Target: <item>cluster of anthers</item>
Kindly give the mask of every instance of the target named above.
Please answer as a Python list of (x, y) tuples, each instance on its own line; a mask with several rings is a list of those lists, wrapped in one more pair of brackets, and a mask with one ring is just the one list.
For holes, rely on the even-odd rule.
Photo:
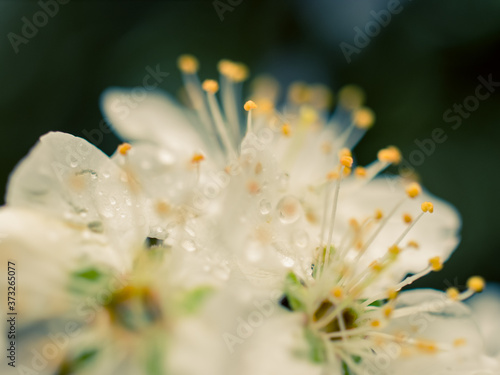
[[(246, 135), (266, 125), (276, 131), (276, 123), (282, 138), (289, 138), (295, 133), (295, 149), (303, 147), (304, 129), (318, 129), (315, 124), (329, 125), (347, 122), (347, 126), (338, 127), (336, 136), (321, 142), (321, 152), (328, 161), (335, 160), (336, 168), (327, 172), (322, 181), (310, 189), (320, 197), (321, 203), (308, 205), (305, 198), (294, 200), (279, 213), (294, 217), (288, 224), (298, 219), (296, 213), (304, 209), (308, 224), (317, 225), (314, 239), (308, 244), (313, 262), (305, 265), (291, 263), (281, 304), (290, 310), (304, 314), (306, 331), (313, 350), (313, 358), (318, 362), (340, 359), (355, 372), (362, 360), (374, 355), (381, 343), (395, 341), (408, 351), (431, 354), (450, 349), (449, 345), (431, 340), (421, 340), (405, 334), (391, 334), (384, 331), (391, 321), (423, 311), (421, 307), (397, 307), (398, 293), (405, 287), (429, 273), (443, 269), (443, 260), (438, 256), (430, 258), (427, 267), (383, 291), (371, 294), (372, 289), (391, 267), (397, 267), (397, 261), (403, 252), (416, 251), (420, 244), (414, 240), (404, 242), (408, 234), (424, 217), (435, 212), (433, 203), (426, 201), (420, 203), (420, 212), (414, 217), (407, 213), (401, 214), (405, 229), (387, 246), (385, 254), (361, 269), (359, 265), (378, 236), (409, 200), (417, 200), (423, 194), (420, 185), (414, 181), (406, 186), (406, 194), (385, 214), (381, 209), (361, 220), (351, 219), (345, 236), (335, 241), (334, 228), (338, 209), (341, 186), (348, 179), (350, 190), (364, 186), (390, 165), (401, 162), (401, 153), (393, 146), (380, 150), (376, 161), (366, 167), (354, 167), (351, 151), (374, 121), (374, 112), (362, 106), (363, 94), (356, 86), (347, 86), (339, 93), (339, 108), (330, 119), (327, 112), (332, 96), (323, 86), (292, 85), (288, 94), (288, 112), (297, 114), (294, 120), (289, 121), (275, 109), (277, 90), (272, 81), (260, 80), (254, 88), (255, 97), (245, 102), (243, 108), (247, 112)], [(219, 83), (213, 79), (200, 82), (197, 74), (198, 62), (193, 56), (184, 55), (179, 58), (179, 67), (183, 74), (186, 92), (208, 134), (212, 134), (222, 146), (226, 160), (241, 158), (238, 148), (246, 134), (240, 134), (238, 103), (241, 99), (240, 84), (249, 76), (245, 65), (224, 60), (220, 62), (222, 109), (217, 97)], [(484, 280), (476, 275), (468, 280), (466, 290), (462, 292), (453, 287), (447, 290), (445, 305), (465, 300), (484, 288)], [(258, 157), (248, 169), (258, 176), (267, 166)], [(200, 173), (200, 163), (207, 158), (202, 152), (192, 154), (191, 162)], [(248, 194), (257, 195), (262, 192), (261, 185), (256, 182), (247, 184)], [(285, 147), (280, 160), (283, 166), (290, 166), (290, 148)], [(122, 144), (118, 150), (125, 156), (130, 149), (130, 144)], [(465, 338), (457, 337), (451, 346), (463, 346)]]

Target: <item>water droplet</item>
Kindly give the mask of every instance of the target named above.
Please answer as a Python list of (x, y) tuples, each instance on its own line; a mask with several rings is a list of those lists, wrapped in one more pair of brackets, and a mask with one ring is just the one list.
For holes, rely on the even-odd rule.
[(126, 205), (131, 206), (132, 206), (132, 202), (130, 198), (128, 196), (126, 199), (125, 197), (125, 201)]
[(117, 202), (115, 197), (111, 196), (110, 198), (109, 196), (109, 201), (111, 205), (116, 205)]
[(78, 166), (78, 161), (73, 159), (73, 160), (70, 161), (70, 167), (74, 168)]
[(100, 221), (92, 221), (87, 224), (88, 228), (93, 232), (97, 233), (101, 233), (104, 231), (104, 227), (102, 222)]
[(288, 188), (289, 180), (289, 176), (287, 173), (283, 173), (278, 176), (278, 181), (279, 187), (281, 190), (285, 190)]
[(271, 211), (272, 207), (271, 203), (266, 199), (262, 199), (259, 204), (261, 214), (263, 215), (267, 215)]
[(161, 163), (165, 165), (169, 165), (173, 164), (175, 160), (172, 154), (164, 150), (161, 150), (158, 154), (158, 159), (160, 162)]
[(165, 231), (162, 227), (157, 226), (150, 229), (150, 233), (148, 237), (154, 238), (158, 239), (163, 240), (167, 237), (167, 233)]
[(186, 251), (191, 252), (195, 251), (196, 249), (196, 247), (194, 241), (187, 239), (189, 240), (185, 240), (182, 242), (182, 246)]
[(263, 253), (262, 248), (257, 246), (252, 246), (245, 251), (246, 259), (247, 257), (248, 261), (254, 263), (259, 261), (262, 259)]
[(303, 230), (299, 230), (301, 231), (295, 232), (292, 235), (292, 239), (295, 245), (301, 248), (305, 248), (308, 245), (309, 241), (309, 236), (307, 232)]
[(190, 227), (186, 225), (184, 228), (185, 232), (189, 234), (192, 237), (196, 236), (195, 235), (195, 231)]
[(292, 266), (296, 263), (295, 262), (292, 258), (288, 257), (283, 257), (281, 260), (282, 264), (286, 267), (294, 267)]
[(300, 203), (296, 197), (290, 196), (286, 196), (281, 199), (277, 206), (277, 208), (280, 220), (282, 223), (289, 224), (297, 221), (301, 214), (300, 207)]
[(102, 171), (102, 176), (105, 178), (109, 178), (110, 176), (110, 175), (109, 171), (104, 171), (103, 173)]

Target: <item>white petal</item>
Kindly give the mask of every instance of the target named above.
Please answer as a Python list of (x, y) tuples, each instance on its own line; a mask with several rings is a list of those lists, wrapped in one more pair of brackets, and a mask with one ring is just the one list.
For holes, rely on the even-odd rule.
[(25, 159), (19, 164), (10, 177), (6, 200), (9, 205), (37, 210), (69, 222), (86, 227), (97, 233), (103, 232), (110, 238), (118, 250), (125, 252), (130, 251), (131, 245), (144, 240), (146, 233), (145, 229), (146, 219), (139, 204), (139, 197), (129, 176), (103, 153), (85, 140), (63, 133), (49, 133), (41, 138)]

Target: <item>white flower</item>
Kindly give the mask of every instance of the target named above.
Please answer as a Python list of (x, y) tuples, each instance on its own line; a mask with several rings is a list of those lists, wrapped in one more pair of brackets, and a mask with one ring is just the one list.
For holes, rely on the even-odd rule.
[[(45, 134), (13, 173), (9, 182), (6, 207), (0, 209), (0, 247), (2, 264), (12, 261), (17, 269), (17, 300), (14, 310), (18, 315), (18, 367), (23, 373), (64, 374), (89, 371), (101, 373), (160, 374), (169, 366), (166, 348), (172, 337), (176, 337), (177, 322), (196, 313), (210, 294), (216, 283), (204, 276), (199, 260), (190, 261), (190, 254), (183, 252), (171, 253), (164, 245), (154, 246), (155, 240), (147, 237), (148, 222), (143, 203), (144, 196), (130, 176), (99, 150), (84, 140), (62, 133)], [(2, 269), (2, 278), (7, 279), (6, 270)]]
[[(198, 62), (189, 55), (179, 60), (191, 109), (181, 107), (156, 90), (139, 97), (134, 90), (111, 88), (103, 94), (102, 105), (105, 115), (125, 141), (111, 159), (83, 140), (60, 132), (45, 135), (13, 173), (8, 186), (7, 207), (0, 210), (2, 260), (14, 259), (27, 274), (20, 278), (19, 315), (38, 332), (25, 347), (22, 364), (40, 372), (73, 372), (173, 374), (393, 374), (468, 374), (493, 368), (483, 353), (482, 340), (463, 301), (485, 286), (481, 277), (470, 278), (465, 292), (450, 288), (446, 293), (430, 290), (399, 291), (417, 279), (433, 271), (439, 271), (457, 245), (460, 220), (452, 206), (422, 190), (418, 183), (398, 176), (380, 176), (382, 171), (402, 158), (393, 145), (381, 150), (372, 165), (355, 167), (352, 150), (375, 120), (374, 113), (363, 105), (364, 93), (354, 85), (341, 89), (333, 115), (328, 110), (333, 95), (320, 85), (293, 84), (283, 105), (278, 105), (278, 85), (272, 78), (257, 79), (251, 99), (242, 104), (241, 85), (249, 73), (244, 65), (224, 60), (219, 64), (222, 103), (217, 102), (218, 82), (209, 79), (200, 84), (197, 74)], [(69, 320), (82, 332), (69, 341), (39, 369), (35, 369), (33, 349), (45, 355), (54, 331), (60, 333)]]
[[(270, 79), (260, 79), (255, 85), (252, 100), (245, 103), (246, 121), (241, 118), (240, 82), (247, 76), (243, 65), (223, 60), (220, 64), (222, 111), (216, 96), (219, 86), (216, 81), (207, 80), (200, 84), (197, 73), (198, 62), (192, 56), (182, 56), (179, 61), (191, 105), (198, 116), (188, 120), (190, 112), (181, 113), (168, 98), (155, 92), (134, 103), (133, 92), (123, 89), (109, 89), (103, 97), (103, 110), (118, 133), (133, 144), (132, 149), (121, 161), (144, 186), (153, 184), (159, 201), (172, 202), (175, 209), (190, 213), (179, 220), (160, 223), (171, 230), (166, 239), (173, 246), (197, 253), (212, 265), (219, 263), (217, 274), (233, 283), (247, 280), (254, 288), (277, 289), (284, 293), (286, 307), (303, 318), (289, 320), (300, 325), (309, 350), (309, 361), (322, 363), (335, 373), (347, 367), (354, 373), (409, 373), (414, 369), (439, 372), (482, 367), (480, 339), (470, 324), (468, 311), (460, 302), (482, 289), (481, 278), (472, 278), (468, 289), (462, 293), (452, 288), (446, 294), (433, 291), (412, 291), (396, 296), (402, 288), (430, 272), (439, 271), (458, 243), (459, 217), (451, 206), (423, 191), (419, 185), (398, 177), (377, 177), (385, 168), (401, 159), (400, 151), (391, 146), (380, 151), (376, 161), (366, 167), (353, 168), (352, 149), (374, 121), (373, 111), (362, 106), (363, 94), (357, 87), (349, 86), (340, 91), (338, 106), (331, 116), (327, 109), (330, 94), (321, 86), (292, 85), (282, 112), (276, 109), (277, 84)], [(178, 178), (166, 191), (161, 181), (169, 169), (156, 168), (165, 153), (172, 155)], [(399, 349), (383, 367), (378, 361), (386, 355), (384, 348), (396, 343)], [(269, 361), (255, 372), (261, 374), (278, 370)], [(411, 321), (421, 315), (430, 323), (420, 327)], [(241, 343), (234, 336), (230, 350)], [(247, 130), (240, 135), (241, 124), (245, 121)], [(287, 348), (290, 364), (294, 350)], [(220, 262), (229, 269), (221, 273)], [(149, 160), (149, 165), (141, 165), (140, 160)], [(270, 328), (271, 337), (280, 337)]]

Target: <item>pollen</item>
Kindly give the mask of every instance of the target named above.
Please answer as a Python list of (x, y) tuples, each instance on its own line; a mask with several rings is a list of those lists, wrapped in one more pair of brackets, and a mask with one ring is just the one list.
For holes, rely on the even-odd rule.
[(423, 202), (421, 206), (422, 211), (425, 212), (433, 213), (433, 204), (430, 202)]
[(407, 195), (411, 198), (414, 198), (418, 196), (421, 192), (422, 191), (420, 186), (418, 183), (414, 182), (410, 184), (409, 184), (406, 190)]
[(158, 214), (163, 215), (170, 213), (171, 207), (165, 200), (160, 200), (156, 202), (155, 207), (156, 210)]
[(428, 354), (433, 354), (437, 352), (438, 350), (438, 348), (436, 344), (432, 341), (428, 341), (418, 340), (416, 343), (416, 347), (421, 351)]
[(437, 256), (430, 259), (429, 260), (429, 265), (431, 266), (432, 270), (436, 272), (441, 270), (443, 268), (443, 264), (441, 258), (438, 256)]
[(457, 301), (459, 298), (460, 293), (458, 289), (457, 288), (451, 287), (446, 290), (446, 293), (449, 299), (454, 300), (452, 301)]
[(393, 289), (389, 289), (387, 293), (388, 297), (389, 300), (393, 300), (397, 298), (398, 293), (397, 291)]
[(389, 318), (392, 314), (394, 310), (395, 309), (391, 306), (385, 306), (383, 309), (383, 313), (385, 317), (385, 318)]
[(407, 213), (403, 214), (403, 221), (408, 224), (410, 224), (413, 220), (411, 215)]
[(409, 247), (411, 247), (416, 249), (420, 248), (419, 247), (418, 241), (417, 243), (415, 240), (410, 240), (407, 245)]
[(332, 297), (333, 295), (336, 298), (341, 298), (343, 296), (343, 292), (342, 288), (338, 287), (336, 287), (331, 290)]
[(377, 209), (376, 211), (375, 209), (375, 213), (374, 216), (375, 220), (380, 220), (382, 219), (384, 215), (383, 216), (383, 211), (379, 209)]
[(359, 166), (355, 168), (354, 172), (355, 176), (360, 177), (366, 177), (367, 173), (365, 168), (360, 166)]
[(352, 110), (360, 107), (364, 101), (365, 95), (363, 90), (359, 87), (355, 85), (345, 85), (339, 92), (339, 102), (345, 109)]
[(133, 147), (128, 143), (122, 143), (122, 144), (118, 146), (118, 152), (122, 155), (127, 155), (128, 151)]
[(391, 246), (388, 250), (389, 254), (394, 255), (395, 255), (395, 256), (400, 254), (401, 250), (401, 248), (396, 245)]
[(401, 153), (397, 147), (393, 146), (389, 146), (389, 147), (382, 149), (378, 152), (377, 157), (379, 161), (384, 162), (395, 164), (399, 164), (402, 158)]
[(453, 345), (454, 347), (458, 347), (465, 346), (467, 342), (468, 341), (464, 338), (458, 338), (453, 341)]
[(342, 165), (347, 168), (351, 168), (353, 163), (353, 158), (349, 156), (342, 156), (340, 160), (341, 165)]
[(383, 267), (381, 263), (377, 261), (373, 261), (370, 265), (370, 267), (373, 271), (377, 272), (381, 272), (383, 269)]
[(288, 124), (283, 124), (281, 128), (281, 131), (284, 136), (289, 137), (291, 134), (290, 125)]
[(247, 112), (253, 109), (256, 109), (257, 107), (256, 103), (254, 101), (250, 100), (249, 100), (244, 104), (244, 108)]
[(360, 128), (361, 129), (369, 129), (373, 124), (375, 120), (375, 115), (373, 111), (371, 109), (367, 108), (361, 108), (356, 111), (354, 115), (353, 121), (356, 127)]
[(477, 293), (479, 293), (483, 291), (485, 287), (485, 281), (482, 277), (478, 276), (474, 276), (470, 278), (469, 278), (467, 282), (467, 287)]
[(327, 175), (327, 180), (333, 180), (338, 178), (339, 176), (338, 172), (336, 171), (330, 171)]
[(178, 68), (183, 72), (189, 74), (193, 74), (197, 72), (199, 67), (199, 65), (198, 61), (195, 57), (191, 55), (185, 54), (186, 55), (181, 55), (178, 59)]
[(204, 81), (202, 85), (203, 90), (209, 93), (214, 94), (218, 92), (219, 88), (219, 84), (214, 80), (208, 79)]
[(205, 156), (203, 154), (199, 153), (195, 153), (192, 157), (191, 159), (191, 163), (194, 164), (198, 164), (202, 161), (205, 160)]
[(248, 69), (245, 65), (241, 63), (237, 63), (229, 60), (223, 59), (218, 64), (218, 69), (220, 73), (233, 81), (237, 82), (241, 82), (247, 79), (248, 75)]
[(253, 180), (247, 182), (247, 189), (250, 194), (254, 195), (260, 192), (260, 187), (259, 183)]
[(379, 320), (374, 320), (370, 322), (370, 325), (375, 328), (380, 327), (381, 324)]

